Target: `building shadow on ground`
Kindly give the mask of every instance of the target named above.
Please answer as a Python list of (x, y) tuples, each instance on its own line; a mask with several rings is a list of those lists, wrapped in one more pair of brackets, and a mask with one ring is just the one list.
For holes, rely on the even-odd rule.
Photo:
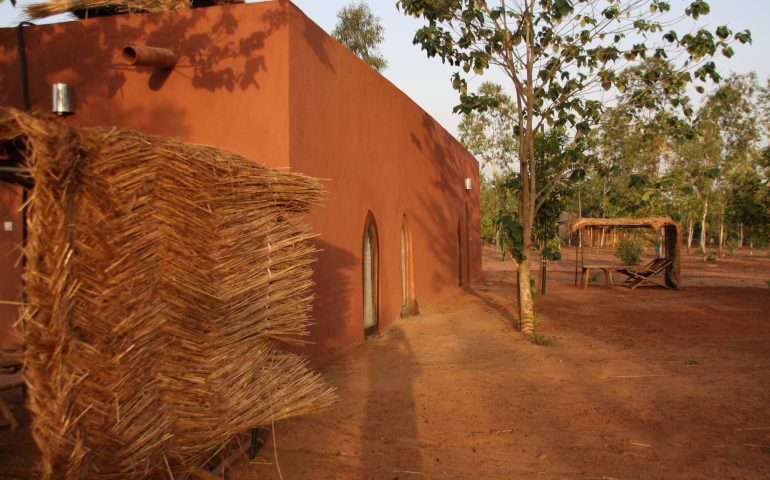
[[(419, 446), (414, 386), (420, 370), (409, 342), (401, 326), (396, 325), (383, 337), (375, 340), (369, 349), (367, 366), (368, 370), (368, 387), (362, 436), (361, 460), (362, 464), (362, 479), (383, 479), (406, 478), (421, 470), (421, 457)], [(385, 398), (392, 398), (392, 391), (400, 392), (401, 396), (390, 403)]]

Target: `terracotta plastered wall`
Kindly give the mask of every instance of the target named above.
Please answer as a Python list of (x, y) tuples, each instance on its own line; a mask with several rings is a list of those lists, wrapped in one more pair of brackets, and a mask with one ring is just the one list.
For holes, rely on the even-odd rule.
[[(155, 14), (126, 15), (24, 28), (32, 109), (51, 110), (51, 83), (64, 82), (75, 86), (78, 112), (67, 120), (82, 125), (111, 125), (139, 130), (148, 133), (177, 137), (195, 143), (210, 144), (237, 152), (269, 166), (285, 166), (288, 153), (288, 34), (287, 1), (247, 4)], [(16, 29), (0, 29), (0, 104), (21, 108), (22, 102)], [(169, 48), (180, 56), (177, 66), (171, 71), (125, 65), (121, 54), (123, 47), (133, 44)]]
[[(376, 220), (379, 237), (379, 306), (380, 330), (386, 330), (400, 314), (402, 302), (401, 251), (401, 223), (406, 213), (412, 239), (414, 293), (419, 304), (425, 305), (458, 288), (458, 223), (460, 227), (465, 279), (480, 278), (480, 242), (478, 204), (478, 163), (458, 142), (402, 92), (325, 33), (297, 9), (292, 9), (290, 32), (290, 162), (292, 169), (327, 180), (328, 194), (323, 206), (311, 218), (313, 229), (320, 234), (316, 244), (323, 249), (316, 267), (317, 295), (315, 310), (316, 324), (313, 329), (314, 353), (319, 356), (363, 339), (362, 243), (367, 213), (371, 210)], [(465, 191), (465, 178), (472, 178), (473, 190)]]
[(21, 262), (22, 225), (19, 213), (22, 203), (22, 193), (19, 187), (0, 182), (0, 303), (0, 344), (0, 348), (9, 348), (17, 346), (19, 342), (18, 338), (13, 334), (13, 325), (18, 318), (18, 306), (13, 304), (21, 299), (21, 275), (22, 271)]
[[(324, 203), (309, 218), (322, 251), (316, 264), (315, 324), (308, 353), (318, 358), (362, 339), (362, 248), (364, 224), (368, 210), (374, 213), (379, 232), (380, 252), (379, 294), (381, 330), (387, 329), (401, 312), (400, 232), (403, 215), (407, 215), (412, 240), (414, 293), (419, 304), (426, 305), (458, 287), (458, 221), (460, 229), (466, 280), (481, 276), (478, 204), (478, 164), (444, 129), (404, 94), (345, 49), (288, 2), (283, 0), (158, 14), (109, 17), (25, 29), (32, 107), (44, 111), (50, 110), (50, 83), (67, 82), (76, 87), (77, 113), (66, 121), (84, 125), (114, 125), (230, 149), (266, 165), (291, 168), (326, 180), (328, 194)], [(21, 88), (15, 29), (0, 29), (0, 104), (22, 107)], [(124, 65), (120, 53), (124, 46), (133, 44), (170, 48), (181, 56), (177, 67), (169, 72)], [(1, 266), (3, 274), (16, 275), (9, 285), (18, 285), (18, 273)], [(464, 190), (464, 178), (472, 178), (473, 190)], [(8, 336), (3, 329), (0, 319), (0, 344)]]
[[(65, 121), (88, 126), (118, 126), (155, 134), (178, 137), (194, 143), (211, 144), (240, 153), (266, 165), (283, 167), (288, 165), (288, 2), (236, 5), (159, 14), (120, 16), (24, 28), (31, 108), (48, 113), (51, 107), (51, 83), (69, 82), (76, 91), (76, 113)], [(14, 232), (0, 232), (0, 301), (20, 301), (20, 267), (16, 267), (21, 240), (18, 196), (5, 185), (0, 185), (0, 201), (4, 220), (15, 222)], [(0, 29), (0, 104), (19, 108), (23, 106), (16, 29)], [(128, 67), (121, 58), (122, 47), (134, 44), (168, 48), (179, 54), (179, 62), (172, 71), (165, 72), (145, 67)], [(15, 343), (10, 326), (18, 318), (18, 307), (0, 304), (0, 348)]]

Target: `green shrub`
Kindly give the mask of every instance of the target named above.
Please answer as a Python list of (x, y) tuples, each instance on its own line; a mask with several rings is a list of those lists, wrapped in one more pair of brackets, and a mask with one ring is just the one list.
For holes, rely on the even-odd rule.
[(550, 247), (545, 247), (541, 252), (541, 256), (548, 261), (557, 261), (562, 259), (562, 255), (560, 250), (555, 250)]
[(738, 252), (739, 248), (739, 244), (738, 240), (734, 239), (730, 239), (726, 242), (726, 246), (728, 251), (731, 255), (735, 255)]
[(533, 333), (530, 339), (535, 344), (541, 346), (551, 346), (555, 344), (556, 340), (556, 335), (546, 335), (539, 331), (542, 325), (542, 316), (536, 312), (533, 320)]
[(535, 344), (541, 346), (550, 346), (554, 345), (556, 341), (556, 337), (553, 335), (545, 335), (539, 332), (534, 332), (530, 340)]
[(495, 229), (494, 220), (485, 214), (481, 219), (481, 236), (483, 240), (487, 243), (492, 244), (495, 242)]
[(644, 250), (644, 245), (641, 243), (634, 240), (625, 239), (620, 241), (614, 252), (614, 255), (621, 260), (624, 265), (637, 265), (641, 263), (641, 256)]
[(717, 261), (717, 257), (713, 254), (708, 254), (706, 258), (706, 261), (710, 263), (714, 263)]
[(550, 248), (551, 250), (561, 252), (562, 244), (561, 239), (557, 236), (548, 240), (546, 246)]

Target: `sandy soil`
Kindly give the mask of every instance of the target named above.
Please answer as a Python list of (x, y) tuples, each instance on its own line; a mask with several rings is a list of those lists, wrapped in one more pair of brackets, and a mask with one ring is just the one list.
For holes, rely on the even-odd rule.
[[(276, 423), (272, 437), (254, 461), (241, 460), (227, 476), (231, 479), (646, 479), (770, 479), (770, 303), (770, 259), (765, 256), (728, 258), (713, 266), (689, 256), (683, 264), (684, 290), (606, 288), (601, 277), (586, 290), (574, 287), (574, 256), (551, 265), (547, 295), (537, 297), (537, 310), (542, 319), (542, 332), (556, 336), (555, 346), (535, 346), (514, 330), (513, 267), (489, 250), (484, 253), (485, 282), (425, 309), (420, 315), (404, 319), (380, 337), (335, 356), (321, 368), (330, 383), (338, 387), (341, 402), (322, 414)], [(34, 452), (27, 428), (16, 434), (0, 431), (0, 478), (30, 478)], [(608, 252), (592, 253), (597, 260), (610, 261)]]
[[(485, 283), (406, 320), (381, 337), (336, 357), (323, 370), (329, 381), (339, 388), (341, 402), (327, 413), (274, 425), (277, 454), (270, 442), (254, 462), (241, 462), (231, 478), (248, 479), (279, 478), (278, 466), (284, 479), (379, 478), (558, 479), (729, 479), (770, 478), (770, 314), (770, 290), (764, 281), (770, 278), (770, 258), (729, 258), (712, 267), (692, 256), (684, 264), (685, 290), (642, 289), (634, 290), (593, 285), (586, 290), (574, 287), (574, 256), (550, 266), (548, 294), (537, 299), (537, 309), (543, 320), (542, 330), (557, 337), (555, 346), (536, 347), (513, 330), (512, 267), (489, 251), (484, 252)], [(611, 261), (607, 251), (593, 256), (598, 260)]]

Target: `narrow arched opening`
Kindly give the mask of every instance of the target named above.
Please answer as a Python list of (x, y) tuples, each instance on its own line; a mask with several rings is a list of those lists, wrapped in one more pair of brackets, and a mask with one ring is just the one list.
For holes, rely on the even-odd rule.
[(364, 229), (362, 259), (363, 283), (363, 313), (364, 335), (368, 337), (377, 333), (378, 329), (378, 284), (379, 262), (379, 247), (377, 226), (372, 212), (368, 212)]
[(462, 232), (461, 223), (462, 222), (458, 221), (457, 228), (457, 272), (458, 286), (463, 286), (464, 282), (464, 278), (463, 265), (464, 262), (463, 257), (463, 251)]
[(465, 272), (465, 276), (466, 282), (469, 282), (470, 276), (470, 259), (471, 255), (470, 234), (470, 209), (468, 204), (466, 201), (465, 206), (465, 229), (464, 233), (465, 253), (464, 257), (463, 268)]
[(401, 240), (401, 263), (402, 285), (402, 299), (401, 316), (405, 317), (411, 314), (417, 314), (418, 310), (414, 290), (414, 278), (411, 234), (409, 227), (406, 214), (402, 217)]

